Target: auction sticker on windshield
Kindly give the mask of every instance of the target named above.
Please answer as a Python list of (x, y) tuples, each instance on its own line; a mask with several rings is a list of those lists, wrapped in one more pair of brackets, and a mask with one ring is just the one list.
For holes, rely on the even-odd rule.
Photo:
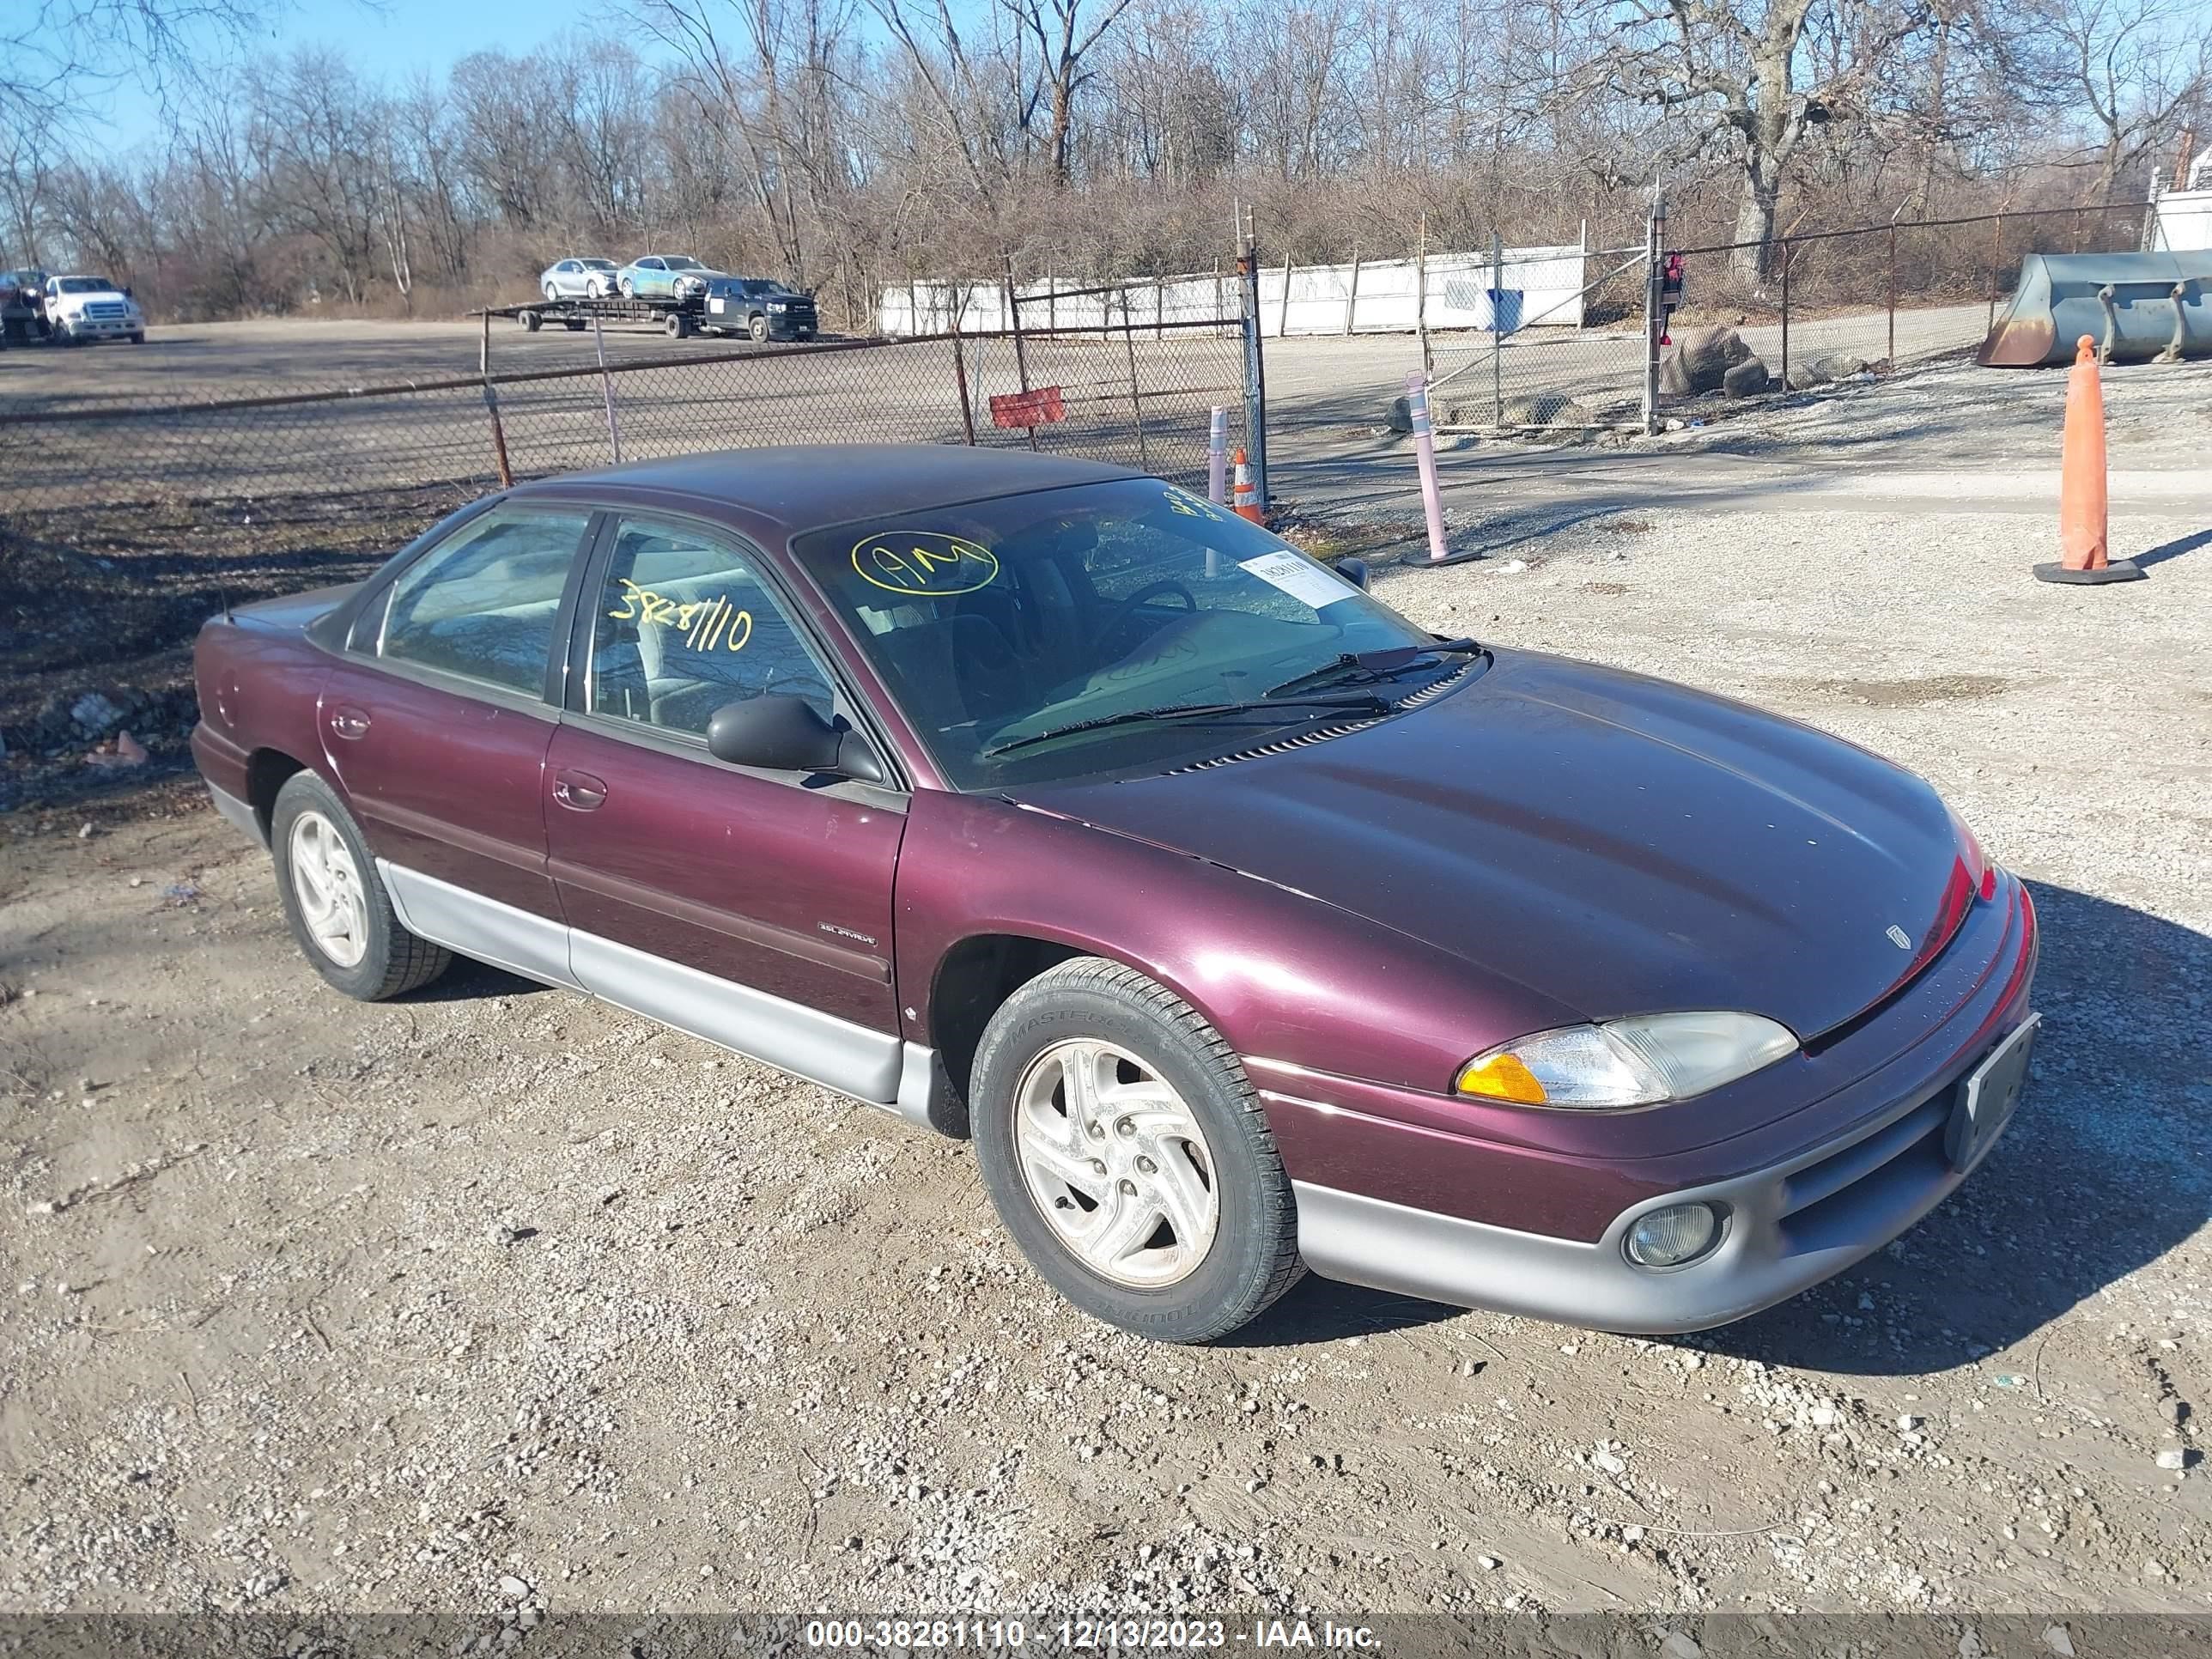
[(1278, 551), (1239, 562), (1241, 568), (1316, 611), (1354, 594), (1358, 590), (1338, 576), (1311, 563), (1292, 552)]

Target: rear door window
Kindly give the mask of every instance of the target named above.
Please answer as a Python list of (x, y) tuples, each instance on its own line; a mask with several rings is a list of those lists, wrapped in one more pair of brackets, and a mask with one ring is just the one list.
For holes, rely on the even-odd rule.
[(590, 518), (586, 511), (547, 512), (502, 507), (475, 518), (401, 574), (394, 585), (376, 650), (380, 657), (530, 696), (542, 696), (559, 604)]

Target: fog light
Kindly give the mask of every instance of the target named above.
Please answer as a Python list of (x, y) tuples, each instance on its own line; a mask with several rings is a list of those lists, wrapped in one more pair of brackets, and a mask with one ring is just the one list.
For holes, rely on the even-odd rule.
[(1626, 1241), (1626, 1251), (1632, 1261), (1645, 1267), (1662, 1268), (1682, 1265), (1705, 1253), (1720, 1237), (1720, 1219), (1712, 1206), (1700, 1202), (1667, 1206), (1644, 1214), (1632, 1224)]

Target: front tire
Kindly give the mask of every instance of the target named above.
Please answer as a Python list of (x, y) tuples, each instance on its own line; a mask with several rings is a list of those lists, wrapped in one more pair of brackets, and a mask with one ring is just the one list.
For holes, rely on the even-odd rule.
[(756, 314), (749, 321), (749, 331), (751, 339), (757, 343), (765, 343), (769, 337), (769, 326), (765, 316)]
[(1133, 969), (1098, 957), (1078, 957), (1052, 969), (1017, 990), (988, 1024), (975, 1059), (969, 1097), (979, 1167), (1001, 1219), (1031, 1263), (1066, 1298), (1092, 1316), (1138, 1334), (1181, 1344), (1215, 1340), (1250, 1322), (1300, 1276), (1293, 1194), (1258, 1100), (1232, 1048), (1203, 1018), (1165, 988)]
[(358, 1000), (379, 1001), (417, 988), (443, 973), (452, 959), (447, 951), (408, 932), (400, 922), (357, 824), (334, 791), (316, 775), (304, 771), (294, 775), (279, 791), (271, 817), (271, 842), (283, 906), (295, 941), (319, 973), (338, 991)]
[(621, 297), (625, 300), (635, 300), (635, 295), (634, 284), (629, 277), (623, 277), (619, 280), (618, 285)]

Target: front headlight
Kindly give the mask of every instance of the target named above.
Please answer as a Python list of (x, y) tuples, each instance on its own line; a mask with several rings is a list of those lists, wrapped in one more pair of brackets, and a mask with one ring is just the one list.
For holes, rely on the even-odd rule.
[(1744, 1013), (1717, 1012), (1655, 1014), (1540, 1032), (1498, 1047), (1474, 1058), (1460, 1073), (1455, 1085), (1462, 1094), (1522, 1104), (1571, 1109), (1602, 1109), (1647, 1105), (1694, 1097), (1754, 1072), (1797, 1050), (1798, 1040), (1788, 1029), (1768, 1018)]

